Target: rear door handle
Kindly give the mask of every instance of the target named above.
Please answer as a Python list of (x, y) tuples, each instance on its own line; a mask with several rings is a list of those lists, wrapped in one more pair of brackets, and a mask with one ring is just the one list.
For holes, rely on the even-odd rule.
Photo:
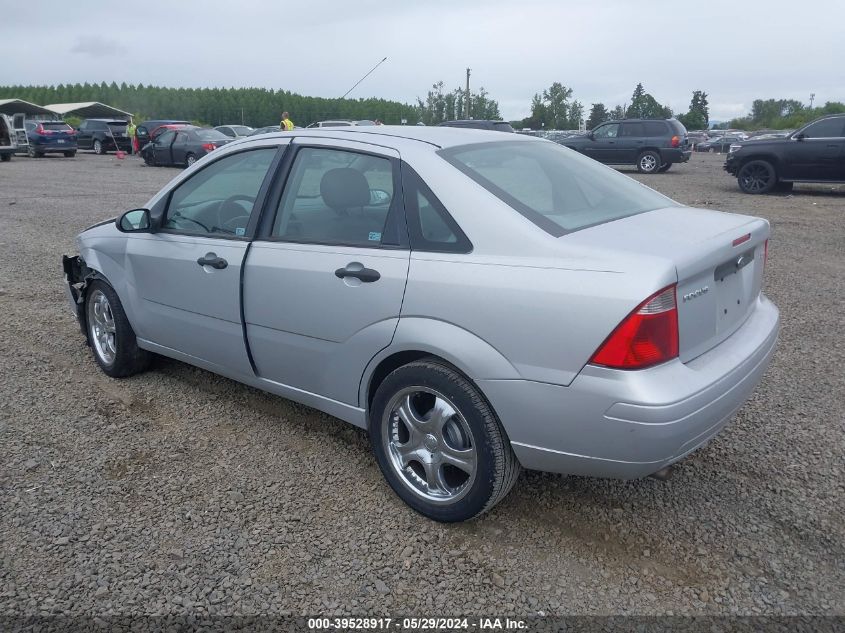
[(197, 264), (201, 266), (209, 266), (216, 269), (224, 269), (228, 266), (228, 262), (223, 258), (217, 256), (214, 252), (209, 252), (204, 256), (197, 259)]
[(343, 279), (347, 277), (354, 277), (365, 283), (371, 283), (380, 279), (380, 273), (375, 270), (363, 267), (363, 265), (357, 262), (350, 262), (346, 267), (337, 269), (334, 274), (339, 278)]

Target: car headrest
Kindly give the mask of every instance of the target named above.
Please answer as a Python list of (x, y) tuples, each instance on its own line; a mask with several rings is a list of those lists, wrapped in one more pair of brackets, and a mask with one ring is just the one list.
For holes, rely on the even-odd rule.
[(336, 211), (366, 206), (370, 203), (370, 190), (367, 180), (359, 171), (349, 168), (336, 168), (326, 172), (320, 182), (320, 193), (326, 205)]

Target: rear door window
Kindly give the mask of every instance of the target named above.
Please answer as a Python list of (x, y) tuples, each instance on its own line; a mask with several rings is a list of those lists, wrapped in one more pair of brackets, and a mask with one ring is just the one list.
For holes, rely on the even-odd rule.
[(347, 150), (311, 147), (303, 147), (297, 153), (278, 208), (271, 236), (285, 241), (370, 247), (380, 247), (391, 230), (385, 227), (394, 202), (394, 177), (392, 160), (386, 158)]
[(621, 135), (623, 137), (641, 137), (645, 136), (644, 124), (637, 122), (631, 122), (622, 124)]

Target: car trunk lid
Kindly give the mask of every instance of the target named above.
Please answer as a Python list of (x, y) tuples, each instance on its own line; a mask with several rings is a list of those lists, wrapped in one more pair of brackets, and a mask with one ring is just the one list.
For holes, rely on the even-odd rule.
[(567, 235), (563, 239), (579, 244), (607, 248), (617, 255), (626, 253), (665, 260), (676, 269), (680, 360), (686, 363), (719, 344), (739, 328), (752, 311), (761, 290), (766, 241), (769, 235), (769, 223), (759, 218), (684, 207), (668, 207), (609, 222)]

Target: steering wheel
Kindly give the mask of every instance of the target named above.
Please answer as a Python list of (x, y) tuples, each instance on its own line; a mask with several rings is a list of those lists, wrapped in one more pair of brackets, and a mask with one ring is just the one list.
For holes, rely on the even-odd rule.
[[(238, 194), (229, 197), (221, 202), (218, 207), (217, 214), (217, 227), (229, 232), (234, 233), (234, 228), (245, 227), (249, 220), (249, 213), (245, 213), (245, 209), (236, 202), (240, 201), (246, 201), (254, 204), (256, 197), (242, 194)], [(229, 229), (228, 226), (233, 226), (233, 229)]]

